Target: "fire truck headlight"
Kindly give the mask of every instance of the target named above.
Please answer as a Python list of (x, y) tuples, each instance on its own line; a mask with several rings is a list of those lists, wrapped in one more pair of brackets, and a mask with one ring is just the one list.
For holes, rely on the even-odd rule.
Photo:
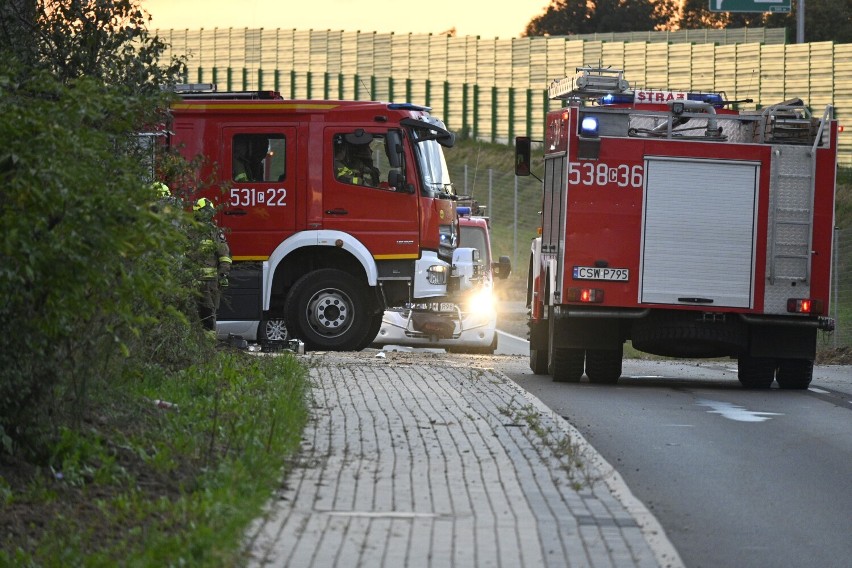
[(476, 290), (468, 297), (467, 307), (467, 311), (477, 314), (485, 314), (493, 312), (495, 308), (495, 304), (493, 295), (491, 289), (483, 287)]
[(446, 259), (452, 258), (453, 252), (457, 246), (457, 232), (455, 224), (451, 225), (439, 225), (439, 256), (443, 259), (448, 258)]
[(598, 134), (598, 121), (597, 117), (588, 116), (583, 118), (581, 123), (580, 130), (580, 136), (596, 137)]
[(443, 265), (432, 265), (427, 270), (427, 279), (430, 284), (435, 285), (445, 285), (447, 282), (447, 267)]

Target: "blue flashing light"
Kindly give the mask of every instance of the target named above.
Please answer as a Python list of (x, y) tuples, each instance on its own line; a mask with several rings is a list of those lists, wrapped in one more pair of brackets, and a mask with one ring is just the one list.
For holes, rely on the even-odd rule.
[(615, 94), (611, 93), (606, 95), (605, 95), (599, 99), (599, 104), (603, 105), (626, 104), (632, 104), (634, 101), (634, 94)]
[(401, 110), (424, 111), (430, 111), (432, 107), (427, 107), (411, 103), (391, 103), (387, 105), (388, 109), (395, 110)]
[(459, 206), (456, 208), (458, 216), (467, 216), (471, 215), (471, 207), (467, 206)]
[(717, 93), (688, 93), (688, 100), (698, 101), (714, 105), (714, 106), (719, 107), (723, 106), (724, 100), (721, 94)]
[(585, 136), (589, 136), (594, 137), (598, 135), (598, 121), (597, 117), (591, 116), (587, 116), (582, 119), (580, 127), (580, 135)]

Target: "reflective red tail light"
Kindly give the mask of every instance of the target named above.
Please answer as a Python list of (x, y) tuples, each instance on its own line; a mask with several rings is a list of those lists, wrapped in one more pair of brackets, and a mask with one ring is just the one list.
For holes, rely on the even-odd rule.
[(820, 315), (823, 314), (823, 300), (807, 298), (789, 298), (787, 301), (787, 311), (791, 313), (796, 313)]
[(580, 288), (568, 288), (566, 291), (566, 301), (570, 302), (593, 303), (599, 303), (603, 302), (604, 293), (602, 289)]

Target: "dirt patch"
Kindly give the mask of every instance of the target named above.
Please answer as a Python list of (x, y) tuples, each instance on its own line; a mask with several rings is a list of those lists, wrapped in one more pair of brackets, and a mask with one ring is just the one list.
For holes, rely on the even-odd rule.
[(852, 347), (846, 346), (848, 347), (843, 347), (820, 350), (817, 354), (816, 363), (820, 365), (848, 365), (852, 364)]

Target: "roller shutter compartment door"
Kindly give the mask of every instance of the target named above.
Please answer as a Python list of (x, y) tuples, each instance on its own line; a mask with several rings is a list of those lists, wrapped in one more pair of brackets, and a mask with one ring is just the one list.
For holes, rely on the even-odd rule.
[(667, 158), (646, 158), (646, 183), (643, 208), (643, 233), (641, 267), (640, 302), (648, 303), (718, 307), (752, 307), (753, 303), (757, 197), (758, 193), (759, 163)]

